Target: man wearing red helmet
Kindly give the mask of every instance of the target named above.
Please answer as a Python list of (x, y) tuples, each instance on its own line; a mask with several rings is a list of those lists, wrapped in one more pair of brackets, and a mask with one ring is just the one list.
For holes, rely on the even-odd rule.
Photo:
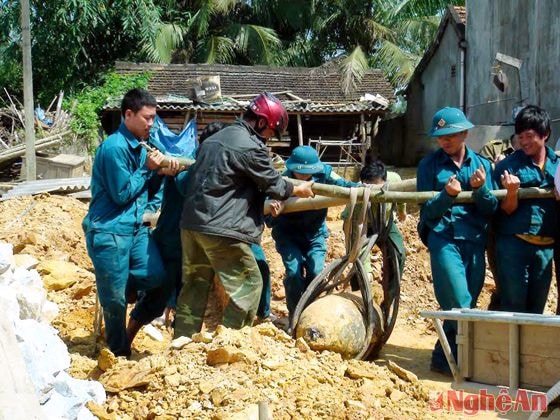
[(181, 238), (183, 250), (183, 288), (178, 298), (174, 337), (189, 336), (200, 331), (214, 274), (217, 274), (229, 298), (223, 314), (222, 324), (233, 329), (252, 324), (259, 301), (262, 285), (262, 278), (250, 245), (259, 243), (263, 227), (263, 208), (266, 195), (282, 200), (294, 195), (301, 197), (312, 197), (311, 182), (296, 186), (283, 179), (273, 166), (264, 142), (275, 135), (279, 136), (288, 126), (288, 116), (286, 110), (278, 99), (266, 92), (254, 98), (241, 119), (206, 139), (198, 151), (196, 162), (190, 169), (181, 221)]

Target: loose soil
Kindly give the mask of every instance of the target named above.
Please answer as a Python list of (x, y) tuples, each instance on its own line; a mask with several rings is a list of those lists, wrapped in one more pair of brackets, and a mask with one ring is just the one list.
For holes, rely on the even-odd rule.
[[(70, 374), (78, 379), (99, 379), (108, 392), (107, 402), (102, 406), (90, 405), (90, 409), (101, 419), (170, 419), (174, 418), (229, 419), (258, 418), (258, 409), (266, 407), (275, 419), (306, 418), (455, 418), (451, 413), (431, 410), (430, 400), (435, 392), (450, 389), (450, 378), (429, 371), (430, 352), (437, 338), (432, 324), (419, 315), (420, 310), (438, 309), (432, 289), (429, 255), (416, 233), (417, 213), (413, 209), (407, 220), (399, 224), (407, 249), (407, 258), (402, 283), (401, 304), (396, 328), (377, 361), (369, 362), (346, 360), (331, 352), (317, 353), (308, 349), (304, 343), (295, 341), (268, 322), (238, 331), (218, 327), (215, 332), (202, 333), (180, 350), (170, 348), (171, 333), (162, 326), (163, 342), (156, 341), (141, 331), (134, 343), (132, 360), (107, 358), (102, 337), (94, 338), (95, 286), (91, 276), (80, 276), (78, 281), (65, 289), (48, 292), (48, 298), (59, 305), (60, 313), (53, 323), (68, 346), (72, 359)], [(66, 261), (92, 273), (93, 268), (86, 251), (81, 224), (88, 205), (72, 198), (46, 194), (0, 202), (0, 239), (14, 244), (14, 253), (33, 255), (40, 261)], [(268, 231), (262, 242), (271, 268), (273, 298), (272, 311), (278, 317), (287, 316), (282, 281), (284, 268)], [(331, 233), (327, 261), (344, 253), (344, 239), (339, 218), (340, 207), (329, 211), (328, 225)], [(493, 287), (492, 274), (488, 271), (478, 307), (486, 308)], [(389, 360), (418, 376), (418, 380), (404, 380), (387, 367)], [(553, 283), (546, 312), (551, 313), (556, 309), (557, 291)], [(217, 319), (215, 307), (209, 320)]]

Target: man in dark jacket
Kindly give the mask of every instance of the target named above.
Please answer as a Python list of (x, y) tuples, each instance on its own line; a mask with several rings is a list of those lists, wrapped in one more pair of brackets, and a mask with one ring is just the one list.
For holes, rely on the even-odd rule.
[(181, 238), (183, 249), (183, 288), (178, 298), (175, 325), (175, 337), (188, 336), (200, 331), (214, 273), (218, 276), (229, 298), (223, 314), (222, 325), (236, 329), (253, 323), (262, 287), (262, 278), (250, 245), (259, 243), (263, 227), (263, 208), (266, 195), (283, 200), (293, 195), (304, 197), (314, 196), (311, 190), (312, 181), (296, 186), (282, 178), (280, 173), (274, 169), (266, 147), (263, 142), (275, 135), (279, 136), (287, 128), (288, 118), (286, 110), (278, 99), (267, 93), (262, 93), (252, 100), (242, 119), (209, 137), (200, 148), (196, 162), (190, 169), (186, 189), (186, 196), (181, 223)]

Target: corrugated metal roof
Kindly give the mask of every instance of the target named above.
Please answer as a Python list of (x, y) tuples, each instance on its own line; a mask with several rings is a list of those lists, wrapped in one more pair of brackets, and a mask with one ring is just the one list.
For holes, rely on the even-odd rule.
[(4, 201), (15, 197), (38, 194), (46, 192), (57, 192), (72, 193), (89, 189), (91, 181), (91, 177), (81, 177), (77, 178), (49, 179), (44, 180), (28, 181), (23, 182), (15, 186), (5, 194), (0, 197), (0, 201)]

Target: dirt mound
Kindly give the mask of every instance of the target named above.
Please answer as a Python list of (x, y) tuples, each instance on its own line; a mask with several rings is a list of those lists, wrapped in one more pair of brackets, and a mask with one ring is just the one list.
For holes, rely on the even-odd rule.
[(385, 367), (370, 362), (344, 361), (338, 354), (327, 352), (317, 354), (296, 343), (282, 331), (268, 323), (236, 331), (220, 327), (202, 342), (192, 342), (181, 349), (148, 356), (137, 362), (120, 361), (98, 378), (106, 388), (119, 393), (109, 397), (103, 417), (118, 417), (151, 418), (164, 415), (168, 418), (233, 419), (257, 409), (259, 402), (265, 402), (274, 418), (361, 418), (392, 417), (400, 414), (417, 415), (426, 410), (429, 393), (418, 381), (407, 382)]
[[(92, 408), (100, 418), (202, 418), (225, 419), (241, 418), (258, 409), (258, 403), (264, 400), (275, 418), (376, 418), (387, 417), (426, 418), (431, 414), (428, 408), (428, 390), (433, 390), (433, 378), (412, 363), (419, 361), (425, 367), (435, 338), (431, 325), (418, 315), (421, 309), (438, 309), (433, 293), (428, 252), (418, 238), (416, 231), (417, 215), (413, 213), (404, 223), (399, 223), (407, 249), (407, 260), (403, 277), (399, 319), (394, 335), (398, 341), (389, 341), (382, 356), (422, 374), (418, 382), (406, 382), (387, 369), (385, 361), (371, 362), (343, 361), (339, 355), (327, 352), (317, 353), (307, 350), (306, 346), (293, 340), (268, 323), (234, 332), (219, 326), (215, 334), (205, 336), (179, 350), (169, 350), (170, 333), (163, 328), (164, 341), (157, 342), (141, 331), (134, 344), (133, 361), (120, 360), (104, 374), (97, 366), (100, 344), (93, 335), (93, 321), (95, 309), (95, 287), (92, 276), (84, 275), (83, 270), (93, 270), (85, 249), (81, 223), (88, 206), (70, 197), (43, 195), (32, 198), (19, 198), (0, 203), (0, 239), (14, 244), (15, 253), (32, 255), (52, 269), (52, 261), (67, 261), (81, 269), (77, 282), (68, 282), (68, 287), (49, 292), (49, 299), (59, 304), (60, 313), (53, 323), (72, 354), (71, 374), (78, 379), (100, 379), (110, 393), (106, 405)], [(277, 316), (287, 315), (282, 281), (284, 269), (268, 230), (262, 241), (271, 269), (273, 294), (272, 309)], [(328, 261), (344, 254), (344, 238), (338, 216), (341, 208), (331, 210), (328, 223), (331, 234), (328, 241)], [(485, 307), (493, 285), (489, 271), (479, 307)], [(553, 284), (547, 312), (555, 307), (557, 295)], [(439, 387), (447, 387), (449, 378), (443, 377), (435, 380), (444, 381)], [(373, 266), (379, 275), (379, 258)]]
[(0, 202), (0, 239), (12, 243), (14, 247), (14, 254), (31, 254), (41, 261), (46, 259), (68, 261), (72, 262), (83, 268), (88, 269), (92, 268), (91, 262), (87, 254), (81, 223), (87, 211), (88, 205), (72, 198), (54, 195), (43, 194), (33, 197), (22, 197)]

